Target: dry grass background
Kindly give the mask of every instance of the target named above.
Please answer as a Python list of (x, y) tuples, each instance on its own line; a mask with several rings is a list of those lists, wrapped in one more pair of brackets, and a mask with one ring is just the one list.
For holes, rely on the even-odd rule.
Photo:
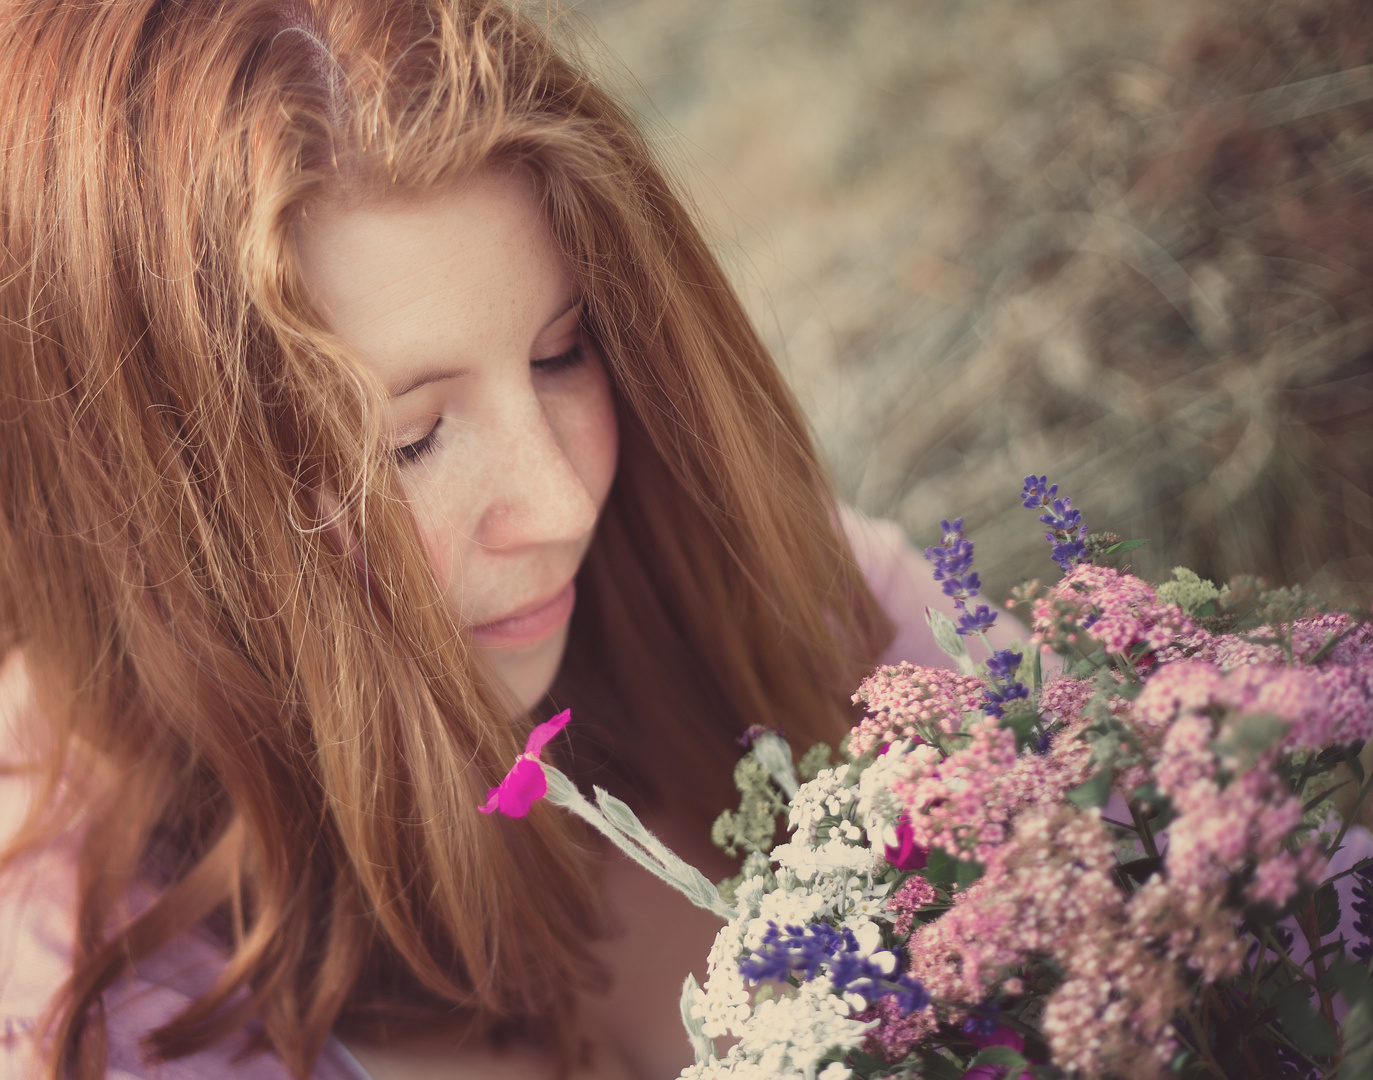
[(586, 0), (574, 5), (613, 55), (604, 64), (644, 116), (664, 157), (689, 193), (809, 415), (843, 492), (863, 510), (899, 520), (920, 546), (933, 541), (941, 515), (965, 515), (991, 595), (1000, 598), (1026, 569), (1054, 573), (1035, 523), (1015, 497), (1024, 474), (1045, 471), (1076, 499), (1091, 526), (1154, 541), (1134, 557), (1138, 570), (1157, 579), (1179, 562), (1215, 578), (1251, 569), (1283, 582), (1314, 579), (1336, 593), (1373, 598), (1373, 161), (1373, 19), (1362, 0)]

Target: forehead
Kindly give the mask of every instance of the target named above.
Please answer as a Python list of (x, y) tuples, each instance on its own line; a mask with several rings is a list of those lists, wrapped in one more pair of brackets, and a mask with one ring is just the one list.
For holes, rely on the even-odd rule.
[(493, 349), (522, 348), (572, 299), (573, 287), (564, 261), (547, 226), (533, 182), (518, 175), (480, 174), (456, 187), (422, 195), (407, 194), (355, 204), (321, 203), (308, 208), (296, 235), (303, 280), (326, 323), (368, 362), (385, 383), (413, 366), (478, 362)]

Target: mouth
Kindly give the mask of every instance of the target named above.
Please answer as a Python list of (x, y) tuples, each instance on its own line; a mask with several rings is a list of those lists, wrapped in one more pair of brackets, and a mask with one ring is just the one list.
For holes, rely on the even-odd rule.
[(571, 581), (550, 598), (536, 602), (500, 619), (473, 626), (470, 631), (472, 643), (480, 647), (508, 647), (534, 644), (549, 637), (570, 619), (575, 600), (575, 584)]

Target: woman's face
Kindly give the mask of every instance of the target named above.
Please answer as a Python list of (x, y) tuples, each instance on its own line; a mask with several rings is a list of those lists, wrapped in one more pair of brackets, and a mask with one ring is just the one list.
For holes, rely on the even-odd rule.
[(580, 299), (539, 208), (533, 183), (517, 177), (485, 174), (450, 192), (345, 208), (312, 209), (298, 239), (304, 277), (331, 328), (355, 350), (386, 387), (391, 443), (432, 563), (448, 602), (471, 629), (471, 642), (526, 709), (548, 690), (562, 658), (574, 597), (573, 581), (614, 478), (618, 429), (603, 363), (580, 329)]

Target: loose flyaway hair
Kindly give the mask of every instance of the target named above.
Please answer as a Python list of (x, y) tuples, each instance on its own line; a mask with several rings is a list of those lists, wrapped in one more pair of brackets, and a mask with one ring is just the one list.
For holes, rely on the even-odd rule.
[[(496, 3), (224, 0), (214, 2), (19, 0), (0, 12), (0, 642), (23, 652), (43, 720), (27, 732), (27, 759), (44, 788), (8, 859), (66, 829), (75, 839), (79, 894), (71, 979), (54, 1007), (44, 1046), (46, 1076), (103, 1077), (106, 1054), (102, 991), (161, 946), (196, 927), (219, 938), (228, 960), (212, 987), (144, 1040), (151, 1056), (171, 1059), (228, 1039), (271, 1048), (302, 1078), (336, 1025), (363, 1033), (468, 1020), (477, 1031), (515, 1030), (533, 1018), (565, 1049), (576, 992), (596, 980), (585, 945), (597, 930), (597, 896), (588, 839), (553, 811), (501, 825), (475, 810), (518, 752), (529, 724), (482, 676), (426, 562), (380, 426), (381, 389), (311, 308), (294, 252), (294, 230), (319, 202), (442, 191), (485, 169), (516, 169), (531, 178), (584, 299), (586, 330), (606, 359), (622, 432), (618, 478), (581, 575), (570, 649), (552, 696), (585, 732), (567, 767), (616, 777), (641, 800), (700, 818), (726, 804), (733, 738), (749, 723), (783, 724), (802, 745), (843, 731), (848, 693), (889, 634), (844, 542), (802, 418), (700, 234), (622, 108), (554, 44), (559, 21)], [(135, 885), (152, 888), (152, 902), (131, 911)]]

